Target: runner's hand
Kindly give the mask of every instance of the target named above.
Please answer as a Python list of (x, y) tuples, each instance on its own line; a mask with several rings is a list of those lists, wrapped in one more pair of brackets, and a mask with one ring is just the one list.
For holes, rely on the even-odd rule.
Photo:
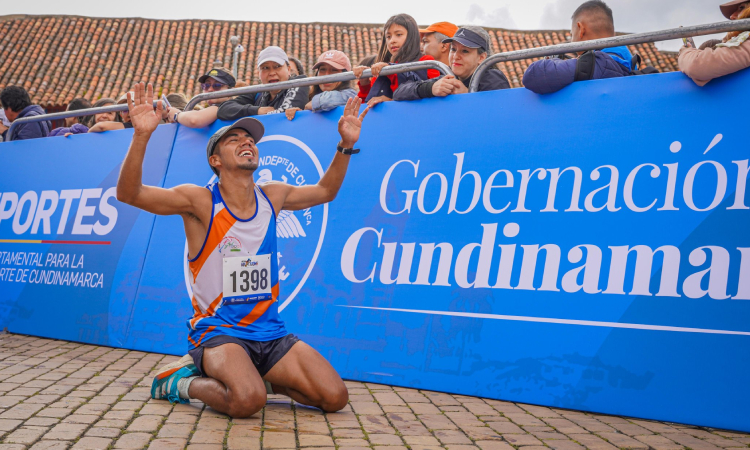
[(151, 134), (159, 124), (163, 113), (163, 106), (162, 102), (158, 102), (157, 109), (153, 108), (153, 87), (150, 82), (146, 88), (145, 83), (141, 82), (136, 84), (134, 90), (135, 98), (131, 98), (131, 93), (127, 92), (127, 100), (131, 122), (136, 133), (144, 133)]
[(341, 145), (345, 148), (353, 148), (359, 138), (363, 121), (370, 108), (369, 106), (360, 114), (358, 115), (362, 100), (358, 98), (352, 99), (351, 97), (347, 102), (343, 114), (338, 123), (338, 128), (341, 138)]

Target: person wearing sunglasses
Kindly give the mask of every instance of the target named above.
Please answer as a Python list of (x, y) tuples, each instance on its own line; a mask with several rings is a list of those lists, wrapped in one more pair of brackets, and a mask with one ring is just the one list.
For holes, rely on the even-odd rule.
[[(207, 100), (208, 107), (202, 110), (184, 111), (173, 107), (168, 110), (167, 115), (167, 120), (171, 123), (178, 123), (191, 128), (202, 128), (208, 126), (217, 120), (218, 109), (221, 104), (233, 98), (229, 96)], [(227, 90), (235, 87), (237, 83), (231, 72), (227, 69), (219, 67), (212, 69), (198, 79), (201, 84), (202, 93), (207, 93)]]

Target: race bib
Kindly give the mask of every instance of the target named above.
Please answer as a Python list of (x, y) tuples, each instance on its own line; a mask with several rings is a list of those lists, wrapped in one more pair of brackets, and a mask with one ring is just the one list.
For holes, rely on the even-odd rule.
[(228, 257), (223, 259), (223, 301), (227, 304), (248, 303), (272, 299), (271, 286), (271, 265), (270, 254), (239, 257)]

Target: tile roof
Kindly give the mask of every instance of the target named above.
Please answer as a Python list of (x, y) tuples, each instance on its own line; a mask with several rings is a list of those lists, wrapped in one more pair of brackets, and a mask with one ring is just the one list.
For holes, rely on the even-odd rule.
[[(200, 92), (197, 78), (219, 60), (224, 67), (231, 67), (232, 59), (229, 38), (237, 34), (246, 50), (239, 57), (239, 78), (253, 84), (259, 82), (254, 68), (257, 55), (267, 45), (278, 45), (301, 60), (309, 72), (320, 53), (332, 48), (344, 51), (354, 63), (377, 51), (382, 34), (380, 25), (371, 24), (285, 23), (243, 22), (200, 20), (160, 20), (133, 18), (94, 18), (75, 16), (16, 16), (0, 17), (0, 88), (13, 84), (24, 86), (34, 102), (46, 108), (62, 108), (75, 97), (84, 97), (92, 101), (105, 97), (116, 98), (135, 82), (146, 81), (153, 83), (157, 91), (165, 93), (180, 92), (190, 97)], [(498, 29), (489, 29), (495, 52), (502, 52), (565, 42), (568, 33), (564, 31), (522, 31)], [(678, 70), (675, 54), (658, 51), (653, 44), (631, 46), (631, 50), (640, 53), (645, 63), (666, 71)], [(515, 87), (520, 87), (523, 73), (533, 59), (499, 64)]]

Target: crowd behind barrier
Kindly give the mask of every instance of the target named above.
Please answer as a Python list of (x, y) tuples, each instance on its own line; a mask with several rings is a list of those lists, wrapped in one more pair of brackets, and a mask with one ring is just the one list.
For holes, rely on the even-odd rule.
[[(507, 76), (495, 65), (499, 62), (546, 57), (529, 65), (523, 79), (525, 87), (539, 94), (554, 92), (576, 81), (652, 73), (659, 72), (654, 67), (642, 67), (639, 55), (632, 55), (626, 45), (681, 38), (686, 40), (678, 59), (679, 69), (701, 86), (715, 78), (750, 66), (750, 1), (744, 3), (735, 1), (720, 5), (721, 11), (730, 21), (644, 33), (616, 36), (612, 10), (601, 0), (590, 0), (580, 5), (572, 15), (571, 43), (493, 54), (490, 37), (484, 29), (474, 26), (459, 27), (444, 21), (420, 30), (412, 16), (404, 14), (395, 15), (386, 22), (379, 51), (354, 66), (340, 50), (329, 50), (321, 54), (310, 78), (306, 76), (302, 64), (279, 47), (269, 46), (259, 54), (257, 68), (261, 84), (249, 86), (225, 68), (213, 68), (198, 79), (204, 92), (187, 101), (183, 94), (172, 93), (174, 103), (165, 103), (163, 123), (176, 122), (195, 128), (206, 127), (217, 119), (232, 120), (251, 115), (285, 113), (290, 121), (299, 110), (321, 111), (333, 109), (355, 95), (366, 101), (372, 107), (384, 101), (402, 101), (473, 92), (511, 88)], [(107, 131), (131, 127), (125, 93), (118, 99), (99, 99), (94, 106), (82, 98), (71, 101), (66, 112), (45, 114), (41, 107), (33, 104), (25, 90), (19, 86), (6, 86), (0, 97), (5, 118), (0, 126), (3, 141)], [(706, 42), (698, 49), (689, 37), (729, 31), (725, 39)], [(51, 121), (63, 119), (63, 126), (53, 130)], [(356, 79), (356, 89), (350, 83)]]

